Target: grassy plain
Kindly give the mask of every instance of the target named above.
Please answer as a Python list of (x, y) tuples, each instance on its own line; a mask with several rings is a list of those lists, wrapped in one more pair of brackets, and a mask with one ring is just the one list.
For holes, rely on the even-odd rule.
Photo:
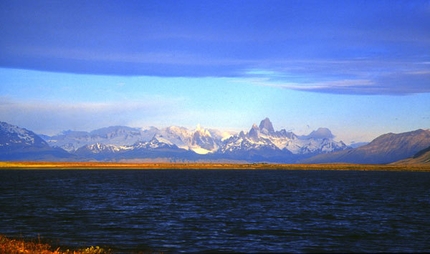
[(197, 169), (202, 170), (207, 169), (228, 170), (232, 169), (255, 170), (266, 170), (270, 169), (285, 170), (348, 170), (371, 171), (425, 171), (430, 172), (430, 164), (397, 165), (355, 164), (297, 164), (280, 164), (252, 163), (248, 164), (244, 163), (197, 163), (168, 163), (162, 162), (158, 163), (152, 162), (144, 163), (90, 162), (0, 162), (0, 170), (5, 169), (20, 169), (24, 170), (37, 169), (94, 169), (122, 169), (126, 170), (161, 169)]

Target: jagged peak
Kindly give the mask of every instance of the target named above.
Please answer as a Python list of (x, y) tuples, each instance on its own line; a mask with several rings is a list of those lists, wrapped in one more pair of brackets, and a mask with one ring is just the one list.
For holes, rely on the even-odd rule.
[(260, 128), (255, 124), (254, 123), (251, 129), (248, 134), (248, 136), (254, 140), (258, 140), (260, 135)]
[(267, 134), (269, 133), (273, 133), (275, 132), (273, 126), (273, 125), (270, 120), (270, 119), (266, 117), (266, 118), (261, 121), (259, 127), (260, 131)]
[(200, 126), (202, 125), (198, 124), (197, 125), (197, 126), (195, 130), (195, 133), (199, 133), (202, 136), (206, 136), (211, 137), (211, 135), (209, 131), (209, 130), (206, 129)]

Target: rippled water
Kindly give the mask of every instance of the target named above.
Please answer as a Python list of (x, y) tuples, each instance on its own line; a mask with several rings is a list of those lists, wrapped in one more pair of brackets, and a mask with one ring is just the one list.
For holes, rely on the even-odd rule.
[(8, 236), (35, 237), (40, 236), (57, 244), (70, 247), (105, 246), (119, 252), (146, 250), (173, 252), (201, 252), (206, 251), (231, 252), (430, 252), (430, 173), (408, 172), (330, 171), (242, 170), (39, 170), (0, 170), (0, 233)]

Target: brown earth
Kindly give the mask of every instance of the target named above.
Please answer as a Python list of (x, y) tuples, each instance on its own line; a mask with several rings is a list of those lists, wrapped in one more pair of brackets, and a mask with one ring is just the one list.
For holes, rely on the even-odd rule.
[(158, 163), (125, 163), (103, 162), (0, 162), (0, 169), (20, 169), (24, 170), (39, 169), (89, 169), (93, 170), (98, 169), (116, 169), (133, 170), (154, 169), (202, 169), (200, 170), (209, 169), (227, 170), (232, 169), (246, 169), (263, 170), (268, 169), (291, 170), (358, 170), (365, 171), (369, 170), (376, 171), (430, 171), (430, 164), (399, 165), (353, 164), (333, 163), (335, 164), (270, 164), (262, 163), (246, 164), (224, 163), (166, 163), (162, 162)]

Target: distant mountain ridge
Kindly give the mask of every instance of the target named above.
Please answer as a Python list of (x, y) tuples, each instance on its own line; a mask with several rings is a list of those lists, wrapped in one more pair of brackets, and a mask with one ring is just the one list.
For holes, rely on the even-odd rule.
[(332, 133), (327, 128), (321, 128), (307, 136), (300, 136), (284, 130), (276, 132), (269, 118), (265, 118), (258, 127), (255, 123), (248, 133), (242, 132), (234, 135), (216, 130), (203, 128), (199, 125), (193, 131), (183, 127), (173, 126), (162, 129), (152, 127), (146, 130), (121, 126), (104, 128), (90, 132), (65, 132), (56, 136), (44, 136), (45, 140), (53, 146), (58, 146), (82, 157), (103, 160), (112, 160), (120, 158), (130, 159), (137, 154), (133, 151), (144, 148), (154, 150), (156, 145), (164, 148), (163, 153), (168, 148), (170, 152), (183, 150), (193, 153), (188, 153), (185, 159), (218, 160), (224, 159), (233, 160), (280, 162), (294, 162), (299, 158), (309, 157), (315, 154), (347, 149), (345, 143), (334, 141)]
[(275, 131), (272, 124), (268, 118), (262, 120), (258, 127), (255, 123), (248, 133), (242, 132), (225, 140), (219, 152), (229, 158), (238, 158), (249, 161), (258, 161), (264, 158), (272, 162), (292, 163), (296, 162), (299, 158), (305, 158), (317, 154), (349, 149), (342, 141), (338, 142), (334, 141), (331, 132), (327, 129), (330, 135), (317, 137), (299, 136), (293, 133), (285, 130)]
[(424, 130), (420, 129), (414, 131), (396, 134), (392, 133), (384, 134), (378, 137), (366, 145), (358, 147), (358, 148), (335, 152), (330, 154), (321, 154), (302, 161), (304, 163), (331, 163), (336, 162), (369, 164), (385, 164), (408, 158), (413, 156), (420, 151), (430, 146), (430, 130)]
[(218, 130), (211, 130), (203, 128), (199, 125), (193, 131), (183, 127), (173, 126), (161, 129), (151, 127), (146, 130), (122, 126), (113, 126), (89, 132), (66, 131), (53, 137), (43, 135), (43, 139), (31, 131), (0, 121), (0, 160), (91, 161), (168, 161), (172, 162), (213, 161), (287, 163), (331, 163), (340, 162), (366, 164), (386, 164), (409, 158), (409, 163), (429, 163), (430, 130), (419, 130), (396, 134), (390, 133), (379, 136), (371, 142), (357, 148), (348, 147), (341, 141), (334, 141), (334, 136), (329, 129), (320, 128), (307, 135), (299, 136), (283, 129), (278, 131), (273, 128), (273, 125), (268, 118), (261, 120), (259, 125), (253, 124), (248, 132), (242, 131), (236, 134), (224, 133)]

